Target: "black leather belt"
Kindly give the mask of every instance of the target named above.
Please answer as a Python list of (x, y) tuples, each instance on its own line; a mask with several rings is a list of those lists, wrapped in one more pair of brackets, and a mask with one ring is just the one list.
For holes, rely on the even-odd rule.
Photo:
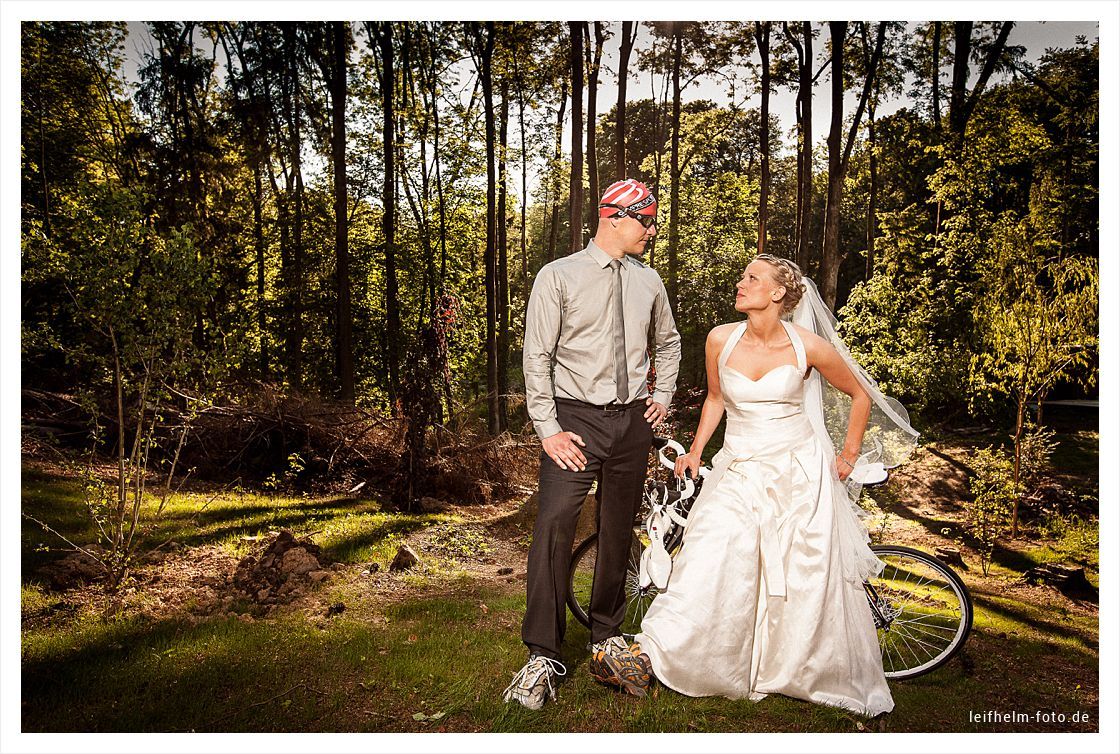
[(572, 399), (557, 397), (554, 400), (558, 403), (595, 410), (607, 412), (618, 412), (628, 410), (640, 406), (644, 406), (647, 399), (643, 398), (624, 404), (614, 403), (603, 405), (592, 404)]

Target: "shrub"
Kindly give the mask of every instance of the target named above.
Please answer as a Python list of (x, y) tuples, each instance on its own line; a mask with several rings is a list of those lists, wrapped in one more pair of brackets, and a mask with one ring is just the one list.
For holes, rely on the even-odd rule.
[(983, 574), (988, 574), (996, 540), (1005, 533), (1010, 523), (1012, 511), (1016, 497), (1016, 487), (1014, 483), (1012, 462), (1005, 452), (990, 447), (977, 450), (971, 462), (976, 474), (969, 483), (974, 498), (965, 504), (967, 527), (977, 542)]

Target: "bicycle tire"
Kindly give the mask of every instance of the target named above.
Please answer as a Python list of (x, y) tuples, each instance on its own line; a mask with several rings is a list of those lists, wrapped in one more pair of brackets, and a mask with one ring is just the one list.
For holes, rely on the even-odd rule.
[[(592, 534), (581, 542), (574, 550), (569, 571), (567, 604), (574, 617), (584, 626), (590, 628), (589, 610), (591, 583), (597, 551), (597, 535)], [(658, 591), (652, 586), (644, 590), (638, 586), (639, 559), (643, 548), (642, 536), (644, 532), (639, 526), (632, 529), (632, 536), (625, 584), (626, 610), (621, 630), (624, 637), (629, 641), (640, 630), (641, 620)]]
[(886, 678), (893, 680), (905, 680), (927, 674), (943, 666), (961, 651), (971, 629), (973, 618), (973, 604), (967, 587), (959, 576), (947, 565), (923, 551), (899, 545), (875, 545), (871, 548), (886, 565), (882, 574), (869, 582), (873, 591), (882, 598), (893, 600), (889, 608), (893, 616), (886, 627), (877, 627)]
[[(908, 635), (894, 624), (886, 630), (877, 629), (886, 678), (893, 680), (906, 680), (930, 673), (943, 666), (960, 652), (971, 629), (973, 617), (973, 606), (967, 586), (951, 568), (927, 553), (913, 548), (897, 545), (876, 545), (871, 548), (881, 559), (908, 558), (942, 577), (946, 584), (938, 587), (942, 592), (946, 589), (959, 602), (959, 616), (955, 622), (952, 638), (931, 657), (912, 664), (905, 664), (893, 654), (895, 636), (902, 636), (904, 642)], [(597, 537), (593, 534), (581, 542), (573, 553), (569, 575), (567, 603), (574, 617), (585, 627), (590, 627), (588, 608), (590, 596), (590, 580), (594, 567)], [(641, 620), (658, 591), (652, 586), (642, 589), (637, 585), (638, 564), (642, 545), (640, 528), (634, 528), (625, 589), (627, 604), (622, 630), (623, 636), (629, 641), (640, 630)], [(880, 586), (885, 594), (889, 590), (881, 576), (871, 583)], [(897, 567), (888, 562), (883, 573)], [(896, 586), (892, 591), (898, 595), (901, 589)]]

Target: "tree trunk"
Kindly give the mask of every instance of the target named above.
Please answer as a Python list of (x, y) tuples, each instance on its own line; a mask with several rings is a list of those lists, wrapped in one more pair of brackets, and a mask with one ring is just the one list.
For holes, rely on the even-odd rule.
[[(437, 76), (436, 53), (433, 45), (429, 45), (430, 86), (432, 99), (431, 106), (433, 121), (433, 151), (438, 209), (440, 221), (440, 267), (438, 287), (442, 292), (446, 279), (447, 249), (446, 208), (443, 191), (441, 168), (440, 132), (437, 87)], [(448, 393), (448, 409), (451, 409), (450, 398), (450, 393)]]
[(493, 103), (492, 56), (494, 45), (494, 22), (483, 23), (482, 39), (476, 40), (479, 50), (479, 73), (483, 96), (486, 147), (487, 185), (486, 196), (486, 242), (484, 259), (486, 304), (487, 424), (490, 435), (496, 435), (501, 431), (500, 410), (498, 396), (498, 363), (499, 359), (497, 335), (498, 303), (497, 262), (497, 222), (495, 159), (495, 120)]
[(843, 70), (844, 44), (847, 22), (829, 22), (831, 42), (831, 66), (832, 118), (827, 142), (828, 148), (828, 186), (825, 213), (824, 237), (822, 247), (820, 280), (822, 297), (830, 310), (835, 304), (837, 280), (840, 261), (839, 248), (839, 223), (843, 176), (841, 170), (841, 133), (843, 125), (843, 99), (844, 93)]
[[(549, 237), (548, 242), (548, 261), (556, 260), (557, 241), (559, 221), (559, 209), (560, 178), (555, 169), (551, 171), (552, 197)], [(565, 77), (561, 84), (561, 88), (555, 133), (555, 145), (553, 167), (558, 166), (562, 155), (562, 132), (567, 100), (567, 78)]]
[(959, 127), (959, 134), (962, 138), (967, 124), (979, 100), (982, 95), (1004, 49), (1010, 32), (1014, 26), (1014, 22), (1003, 23), (995, 41), (988, 52), (976, 83), (963, 104)]
[(528, 201), (527, 182), (527, 170), (528, 154), (526, 144), (524, 83), (521, 78), (516, 56), (514, 60), (515, 75), (517, 82), (519, 128), (521, 143), (521, 190), (520, 213), (520, 252), (522, 269), (521, 273), (523, 283), (527, 285), (529, 278), (529, 271), (527, 255), (527, 205)]
[(345, 123), (346, 111), (348, 32), (346, 22), (332, 22), (333, 61), (332, 72), (332, 157), (334, 165), (335, 241), (337, 304), (337, 367), (340, 395), (343, 402), (353, 404), (355, 397), (355, 383), (352, 336), (352, 318), (347, 223), (346, 127)]
[(1015, 430), (1013, 440), (1013, 482), (1015, 492), (1012, 513), (1011, 531), (1012, 537), (1018, 537), (1018, 528), (1020, 493), (1020, 467), (1025, 414), (1028, 398), (1024, 391), (1019, 391), (1017, 402), (1017, 408)]
[(940, 62), (942, 27), (941, 22), (935, 22), (934, 27), (932, 73), (932, 100), (934, 124), (937, 131), (941, 131), (940, 75), (941, 62)]
[(395, 122), (394, 99), (395, 77), (392, 38), (392, 22), (378, 22), (378, 38), (382, 67), (381, 79), (383, 119), (382, 131), (384, 168), (382, 225), (385, 248), (385, 300), (387, 324), (386, 341), (386, 353), (388, 378), (386, 388), (392, 412), (397, 413), (396, 398), (400, 377), (398, 353), (400, 338), (400, 322), (395, 247), (395, 142)]
[(584, 247), (582, 227), (583, 190), (583, 150), (581, 133), (583, 126), (583, 22), (569, 22), (571, 43), (570, 54), (570, 62), (572, 85), (571, 168), (569, 186), (570, 252), (578, 251)]
[(949, 113), (950, 129), (952, 136), (956, 139), (963, 137), (965, 123), (964, 110), (971, 44), (972, 22), (967, 21), (954, 22), (955, 41), (954, 46), (954, 61)]
[(885, 40), (887, 22), (879, 23), (875, 48), (870, 61), (859, 101), (841, 154), (834, 156), (834, 149), (839, 147), (839, 131), (842, 125), (843, 89), (842, 75), (844, 38), (846, 34), (846, 22), (829, 22), (832, 36), (833, 114), (829, 138), (829, 189), (826, 216), (825, 241), (822, 248), (821, 289), (822, 297), (830, 308), (835, 309), (836, 304), (839, 266), (844, 257), (839, 247), (839, 219), (843, 183), (863, 112), (870, 97), (870, 92), (876, 78), (878, 65)]
[(876, 214), (877, 209), (876, 204), (878, 187), (875, 124), (875, 109), (873, 105), (868, 108), (869, 188), (867, 215), (867, 237), (865, 279), (870, 279), (874, 272), (875, 250), (877, 225)]
[(257, 326), (260, 339), (260, 378), (266, 382), (269, 378), (269, 359), (265, 295), (266, 285), (265, 245), (263, 227), (263, 191), (261, 171), (261, 160), (259, 152), (254, 162), (254, 195), (253, 199), (254, 235), (256, 262)]
[[(876, 225), (876, 208), (878, 184), (877, 175), (877, 146), (875, 130), (875, 117), (879, 96), (879, 79), (875, 76), (874, 95), (868, 100), (868, 147), (869, 169), (869, 186), (866, 225), (865, 280), (870, 279), (874, 272)], [(866, 23), (862, 28), (863, 54), (866, 68), (870, 68), (871, 63)]]
[(636, 24), (630, 21), (624, 21), (622, 25), (622, 34), (618, 78), (618, 96), (616, 108), (616, 167), (615, 180), (621, 180), (627, 177), (626, 152), (626, 96), (628, 80), (628, 67), (630, 57), (636, 37)]
[(588, 70), (588, 91), (587, 98), (588, 104), (586, 130), (588, 186), (587, 205), (588, 203), (587, 225), (591, 233), (594, 234), (598, 215), (598, 200), (600, 196), (596, 144), (597, 94), (604, 39), (603, 22), (597, 21), (594, 23), (595, 33), (595, 46)]
[(759, 254), (765, 253), (766, 249), (769, 193), (771, 180), (769, 142), (770, 138), (769, 123), (770, 70), (769, 49), (771, 23), (755, 21), (755, 37), (760, 57), (761, 68), (760, 145), (761, 174), (758, 219), (758, 227), (757, 250)]
[(292, 153), (293, 170), (295, 181), (295, 195), (293, 225), (293, 244), (292, 251), (294, 286), (292, 292), (292, 319), (290, 325), (293, 331), (292, 341), (290, 381), (295, 388), (301, 389), (303, 384), (303, 356), (302, 351), (304, 342), (303, 307), (304, 264), (303, 229), (304, 185), (302, 174), (302, 139), (301, 135), (302, 107), (302, 90), (298, 63), (294, 58), (295, 44), (293, 31), (291, 70), (294, 90), (294, 107)]
[[(666, 65), (663, 71), (661, 91), (661, 99), (655, 111), (654, 118), (654, 128), (656, 148), (653, 153), (654, 165), (654, 176), (653, 185), (660, 194), (665, 198), (661, 190), (663, 173), (663, 147), (666, 137), (666, 125), (668, 121), (667, 111), (670, 106), (671, 70), (672, 65)], [(650, 267), (656, 267), (657, 243), (656, 235), (647, 247), (648, 263)], [(668, 54), (674, 44), (671, 36), (665, 40), (665, 50)]]
[(784, 34), (797, 54), (798, 86), (795, 103), (795, 110), (797, 141), (796, 158), (796, 198), (794, 224), (794, 261), (805, 271), (801, 222), (805, 200), (804, 191), (804, 178), (806, 167), (804, 163), (804, 101), (806, 97), (804, 87), (804, 79), (807, 68), (804, 47), (800, 38), (790, 30), (788, 22), (783, 22), (782, 26)]
[(786, 36), (797, 51), (798, 59), (797, 127), (798, 139), (797, 166), (797, 205), (795, 221), (795, 262), (808, 274), (811, 251), (810, 231), (813, 173), (812, 146), (813, 40), (811, 22), (801, 22), (798, 31), (802, 38), (789, 31), (785, 23)]
[(507, 161), (509, 108), (508, 77), (503, 75), (501, 82), (501, 102), (498, 153), (498, 192), (496, 221), (497, 225), (497, 323), (498, 327), (497, 342), (497, 381), (499, 432), (507, 429), (508, 410), (507, 392), (508, 386), (508, 355), (510, 304), (508, 266), (508, 227), (506, 214), (507, 200)]
[(673, 92), (670, 161), (670, 205), (668, 259), (669, 282), (667, 291), (671, 308), (675, 311), (678, 305), (678, 279), (679, 207), (680, 174), (679, 151), (681, 111), (681, 89), (680, 82), (683, 48), (683, 37), (682, 22), (674, 22), (672, 36), (672, 84)]

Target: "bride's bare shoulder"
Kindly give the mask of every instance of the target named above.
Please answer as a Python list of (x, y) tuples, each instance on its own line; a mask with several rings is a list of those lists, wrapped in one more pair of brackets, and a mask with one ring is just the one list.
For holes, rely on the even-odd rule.
[(722, 347), (726, 342), (739, 323), (733, 322), (715, 326), (709, 332), (707, 338), (707, 345), (715, 347)]
[(826, 340), (815, 333), (794, 323), (793, 327), (800, 337), (807, 353), (811, 356), (821, 351), (821, 349), (832, 348), (831, 344)]

